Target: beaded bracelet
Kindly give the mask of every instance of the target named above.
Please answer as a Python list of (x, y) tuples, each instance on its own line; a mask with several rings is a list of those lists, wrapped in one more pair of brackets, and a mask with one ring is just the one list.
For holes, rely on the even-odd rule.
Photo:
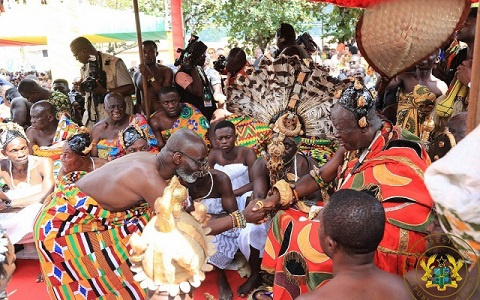
[(328, 186), (328, 185), (329, 184), (325, 183), (320, 174), (320, 169), (314, 166), (314, 169), (309, 172), (309, 173), (315, 181), (320, 188), (324, 188)]
[(245, 228), (247, 223), (244, 215), (238, 210), (230, 214), (234, 217), (236, 222), (236, 228)]
[(231, 217), (232, 221), (232, 230), (235, 230), (236, 229), (235, 218), (232, 212), (231, 214), (230, 212), (229, 216)]

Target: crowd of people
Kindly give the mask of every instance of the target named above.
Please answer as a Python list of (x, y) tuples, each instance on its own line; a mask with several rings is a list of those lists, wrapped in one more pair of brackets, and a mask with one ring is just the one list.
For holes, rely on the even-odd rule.
[[(243, 48), (231, 48), (222, 64), (220, 55), (193, 36), (175, 63), (176, 71), (157, 62), (157, 44), (149, 39), (142, 44), (144, 62), (132, 76), (121, 58), (99, 51), (86, 37), (78, 37), (69, 44), (72, 54), (83, 66), (71, 90), (66, 79), (50, 80), (46, 74), (10, 74), (0, 90), (7, 109), (0, 127), (1, 162), (0, 225), (6, 232), (3, 265), (9, 267), (14, 243), (17, 256), (40, 259), (41, 274), (51, 298), (166, 299), (180, 291), (187, 300), (193, 293), (181, 285), (165, 290), (142, 286), (131, 267), (129, 237), (142, 231), (158, 210), (157, 202), (176, 175), (187, 190), (187, 200), (182, 204), (185, 211), (199, 210), (200, 202), (211, 217), (202, 220), (211, 230), (216, 251), (208, 260), (218, 274), (219, 299), (233, 299), (235, 295), (257, 299), (347, 299), (354, 295), (359, 299), (422, 299), (416, 291), (424, 279), (412, 274), (424, 261), (421, 256), (430, 249), (426, 237), (440, 227), (462, 236), (478, 254), (478, 215), (462, 220), (464, 211), (436, 190), (438, 183), (426, 180), (430, 162), (449, 159), (449, 150), (463, 149), (465, 133), (477, 10), (474, 6), (463, 25), (445, 49), (431, 49), (431, 55), (391, 79), (376, 73), (353, 44), (321, 51), (322, 64), (311, 59), (319, 49), (297, 36), (292, 25), (283, 23), (276, 29), (276, 53), (255, 49), (255, 60), (249, 61)], [(466, 283), (479, 279), (477, 261), (464, 259), (462, 276), (472, 275), (468, 281), (457, 280), (458, 286), (480, 298), (480, 292)], [(224, 270), (239, 269), (239, 255), (246, 259), (248, 279), (234, 292)], [(447, 292), (457, 288), (447, 284)], [(431, 274), (430, 285), (437, 278)]]

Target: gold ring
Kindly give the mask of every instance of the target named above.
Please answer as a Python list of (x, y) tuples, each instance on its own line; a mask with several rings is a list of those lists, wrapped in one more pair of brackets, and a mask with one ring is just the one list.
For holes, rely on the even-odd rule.
[(260, 200), (256, 202), (255, 205), (256, 206), (257, 206), (259, 210), (263, 208), (264, 206), (264, 205), (263, 201)]

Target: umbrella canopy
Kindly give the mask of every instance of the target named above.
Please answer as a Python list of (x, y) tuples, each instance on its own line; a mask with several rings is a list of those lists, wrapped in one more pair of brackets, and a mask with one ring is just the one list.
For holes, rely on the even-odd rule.
[[(48, 44), (48, 32), (52, 30), (52, 23), (57, 26), (61, 26), (68, 20), (77, 24), (76, 33), (77, 36), (81, 35), (86, 37), (93, 43), (117, 42), (126, 41), (137, 41), (135, 22), (132, 11), (122, 11), (86, 4), (78, 4), (73, 8), (61, 3), (39, 6), (21, 5), (13, 6), (12, 9), (3, 14), (0, 20), (0, 26), (5, 29), (0, 34), (0, 46), (15, 46), (44, 45)], [(141, 15), (142, 36), (143, 40), (152, 40), (167, 39), (167, 34), (164, 18), (152, 17), (154, 16)], [(20, 22), (18, 20), (40, 20), (38, 21)], [(10, 26), (7, 24), (16, 24), (16, 26)]]

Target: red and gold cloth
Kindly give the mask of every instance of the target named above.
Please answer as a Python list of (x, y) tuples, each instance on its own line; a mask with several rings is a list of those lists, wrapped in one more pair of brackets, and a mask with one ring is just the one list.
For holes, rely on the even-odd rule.
[(318, 235), (319, 222), (311, 221), (299, 221), (299, 217), (306, 214), (290, 209), (287, 212), (280, 210), (272, 220), (272, 225), (269, 231), (265, 247), (262, 263), (262, 269), (274, 275), (275, 273), (273, 291), (274, 299), (294, 299), (302, 294), (313, 290), (332, 279), (333, 264), (332, 260), (325, 254), (324, 254), (319, 242)]
[[(423, 180), (423, 174), (430, 161), (426, 152), (419, 144), (413, 141), (420, 141), (409, 132), (397, 127), (392, 127), (390, 123), (385, 123), (381, 133), (373, 144), (363, 163), (354, 169), (358, 162), (358, 157), (349, 161), (345, 170), (339, 177), (345, 180), (341, 188), (369, 191), (384, 205), (386, 217), (385, 233), (373, 260), (378, 267), (391, 273), (402, 274), (414, 267), (417, 259), (426, 249), (425, 240), (426, 228), (433, 220), (433, 202)], [(269, 231), (262, 263), (262, 269), (275, 274), (273, 293), (275, 299), (294, 299), (298, 294), (313, 290), (326, 279), (326, 275), (332, 271), (331, 265), (325, 258), (319, 242), (318, 233), (318, 221), (299, 221), (300, 215), (291, 213), (279, 212), (273, 220)], [(289, 266), (295, 266), (297, 273), (301, 273), (305, 265), (308, 275), (304, 278), (288, 275)], [(347, 175), (353, 170), (352, 176)]]

